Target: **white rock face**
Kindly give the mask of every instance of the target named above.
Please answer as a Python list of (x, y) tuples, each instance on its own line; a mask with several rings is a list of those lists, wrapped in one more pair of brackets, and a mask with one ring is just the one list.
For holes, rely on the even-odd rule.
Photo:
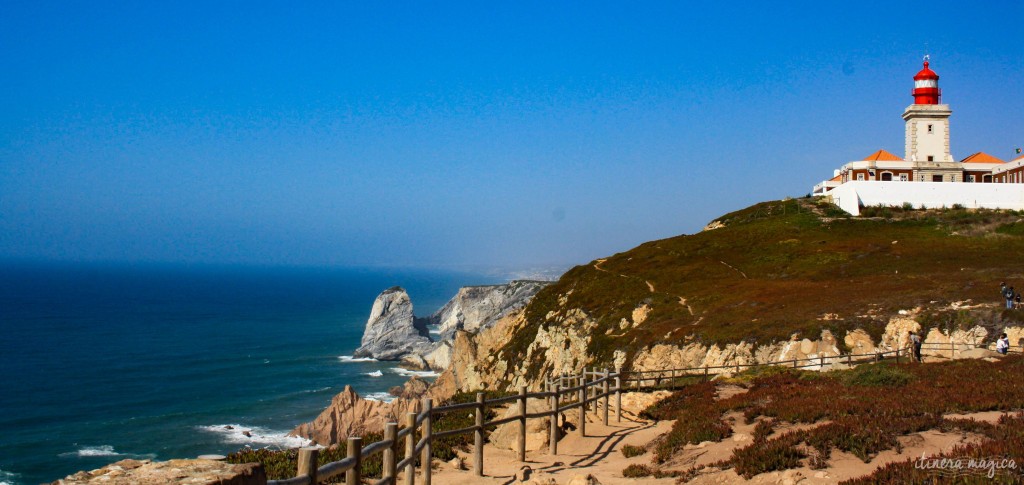
[(463, 287), (447, 304), (430, 317), (432, 323), (440, 326), (441, 340), (452, 340), (456, 330), (463, 330), (474, 333), (491, 325), (498, 320), (524, 307), (539, 290), (550, 284), (550, 282), (517, 280), (504, 285), (478, 286)]
[(409, 354), (419, 354), (429, 351), (431, 347), (431, 341), (425, 325), (414, 317), (412, 304), (406, 291), (400, 287), (393, 287), (382, 292), (375, 300), (359, 347), (354, 354), (355, 357), (371, 357), (380, 360), (398, 360)]

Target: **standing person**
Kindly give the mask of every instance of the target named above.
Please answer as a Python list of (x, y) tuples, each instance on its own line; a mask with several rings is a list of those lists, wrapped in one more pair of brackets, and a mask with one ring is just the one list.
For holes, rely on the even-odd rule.
[(1007, 290), (1007, 286), (1005, 282), (1001, 282), (1000, 291), (1000, 295), (1004, 297), (1005, 299), (1005, 295)]
[(1015, 296), (1015, 303), (1014, 308), (1016, 309), (1020, 309), (1021, 307), (1021, 302), (1022, 298), (1020, 292), (1017, 292)]
[(1013, 309), (1013, 301), (1016, 293), (1014, 288), (1015, 287), (1011, 286), (1006, 289), (1004, 293), (1004, 297), (1006, 300), (1006, 309)]
[(922, 343), (921, 338), (913, 331), (909, 331), (909, 337), (910, 345), (913, 351), (913, 357), (916, 362), (921, 363), (922, 359), (921, 353)]
[(1001, 354), (1006, 355), (1009, 349), (1009, 341), (1006, 333), (1002, 333), (996, 344), (996, 351)]

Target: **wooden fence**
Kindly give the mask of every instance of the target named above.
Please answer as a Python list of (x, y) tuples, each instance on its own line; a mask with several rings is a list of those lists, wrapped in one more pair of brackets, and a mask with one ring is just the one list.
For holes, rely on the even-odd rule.
[[(431, 443), (445, 436), (474, 434), (473, 468), (476, 476), (484, 476), (484, 430), (507, 423), (518, 422), (518, 460), (526, 461), (526, 419), (553, 417), (549, 421), (549, 453), (556, 456), (561, 431), (559, 416), (565, 422), (565, 413), (575, 411), (579, 416), (578, 432), (586, 437), (586, 412), (595, 413), (607, 426), (610, 414), (610, 401), (613, 395), (616, 421), (621, 421), (621, 394), (624, 390), (683, 385), (694, 378), (708, 379), (714, 376), (760, 367), (781, 366), (804, 369), (811, 368), (823, 370), (836, 364), (855, 365), (893, 359), (898, 363), (913, 358), (910, 349), (905, 348), (882, 352), (826, 356), (767, 363), (740, 364), (629, 372), (587, 369), (576, 375), (561, 375), (545, 381), (545, 391), (532, 393), (522, 386), (516, 395), (486, 400), (483, 392), (477, 392), (475, 402), (448, 405), (434, 408), (431, 398), (423, 398), (421, 412), (407, 414), (404, 427), (399, 431), (397, 422), (385, 424), (383, 440), (364, 446), (360, 437), (347, 438), (347, 458), (317, 467), (318, 447), (300, 448), (296, 478), (269, 481), (267, 485), (315, 485), (344, 474), (346, 485), (361, 484), (361, 463), (373, 455), (382, 454), (383, 469), (382, 478), (373, 483), (380, 485), (398, 485), (398, 470), (405, 470), (404, 485), (414, 485), (417, 454), (420, 458), (421, 485), (431, 485)], [(434, 417), (447, 413), (472, 409), (476, 424), (465, 428), (435, 432), (433, 424)], [(515, 403), (518, 412), (510, 417), (485, 421), (486, 409), (507, 403)], [(925, 343), (922, 350), (943, 353), (948, 349), (952, 358), (956, 352), (983, 346), (979, 345)], [(549, 405), (548, 411), (527, 413), (527, 399), (546, 399)], [(405, 459), (397, 460), (404, 441)]]

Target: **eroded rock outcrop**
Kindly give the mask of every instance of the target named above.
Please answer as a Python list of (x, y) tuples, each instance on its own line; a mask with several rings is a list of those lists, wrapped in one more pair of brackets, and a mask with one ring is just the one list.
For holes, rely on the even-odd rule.
[(391, 421), (404, 423), (404, 416), (409, 412), (415, 412), (418, 408), (418, 401), (398, 398), (389, 403), (361, 398), (350, 386), (345, 386), (344, 390), (333, 398), (330, 404), (314, 421), (300, 425), (290, 432), (290, 436), (302, 437), (324, 446), (343, 442), (350, 436), (361, 436), (383, 430), (384, 424)]
[(464, 330), (470, 332), (476, 332), (489, 326), (508, 315), (526, 306), (536, 293), (551, 283), (551, 282), (523, 280), (515, 280), (503, 285), (472, 286), (462, 287), (454, 297), (443, 307), (430, 317), (432, 324), (439, 325), (441, 340), (452, 340), (456, 330)]
[(153, 462), (149, 460), (141, 460), (125, 459), (95, 470), (79, 472), (54, 482), (53, 485), (162, 485), (178, 483), (185, 483), (199, 485), (262, 485), (268, 483), (262, 464), (257, 463), (243, 464), (230, 464), (226, 462), (200, 459), (194, 460), (175, 459), (163, 462)]
[(381, 293), (375, 300), (361, 340), (361, 345), (354, 353), (354, 357), (370, 357), (380, 360), (398, 360), (409, 354), (420, 354), (430, 350), (432, 345), (424, 320), (415, 319), (412, 303), (406, 291), (400, 287), (392, 287)]

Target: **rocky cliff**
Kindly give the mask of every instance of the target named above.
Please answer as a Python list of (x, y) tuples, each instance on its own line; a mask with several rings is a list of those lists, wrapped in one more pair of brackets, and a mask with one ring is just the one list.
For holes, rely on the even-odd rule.
[(992, 257), (1024, 250), (1024, 217), (1011, 211), (903, 210), (889, 208), (879, 217), (853, 218), (823, 202), (809, 199), (767, 202), (721, 217), (700, 233), (644, 243), (636, 248), (571, 269), (556, 282), (539, 290), (526, 306), (489, 320), (474, 317), (472, 321), (487, 322), (472, 332), (467, 331), (465, 301), (481, 301), (467, 292), (437, 313), (436, 323), (449, 322), (452, 340), (445, 343), (448, 366), (430, 390), (437, 397), (485, 389), (514, 390), (523, 385), (538, 391), (545, 377), (590, 366), (642, 370), (773, 362), (855, 353), (867, 353), (906, 347), (907, 330), (921, 331), (927, 343), (957, 343), (951, 357), (973, 356), (970, 346), (990, 343), (1004, 330), (1015, 346), (1024, 336), (1024, 311), (1000, 309), (999, 281), (1023, 286), (1024, 259)]
[[(390, 288), (379, 295), (374, 303), (362, 339), (362, 345), (355, 353), (355, 357), (371, 357), (381, 360), (400, 360), (405, 367), (416, 369), (430, 369), (442, 371), (450, 365), (452, 353), (452, 340), (457, 329), (475, 332), (488, 327), (501, 318), (525, 307), (533, 296), (551, 282), (518, 280), (502, 285), (476, 286), (463, 287), (446, 305), (429, 317), (421, 318), (414, 317), (412, 304), (407, 293), (400, 287)], [(440, 335), (438, 341), (432, 341), (426, 328), (427, 324), (440, 325)]]
[(453, 338), (456, 330), (475, 332), (491, 325), (498, 320), (524, 307), (537, 292), (551, 284), (551, 282), (539, 281), (515, 280), (503, 285), (473, 286), (464, 287), (443, 307), (430, 317), (431, 323), (439, 326), (441, 339), (449, 341)]
[(429, 352), (432, 343), (424, 320), (418, 319), (414, 316), (412, 303), (406, 291), (400, 287), (393, 287), (384, 291), (375, 299), (365, 328), (360, 347), (354, 353), (354, 357), (370, 357), (380, 360), (398, 360), (406, 355)]

